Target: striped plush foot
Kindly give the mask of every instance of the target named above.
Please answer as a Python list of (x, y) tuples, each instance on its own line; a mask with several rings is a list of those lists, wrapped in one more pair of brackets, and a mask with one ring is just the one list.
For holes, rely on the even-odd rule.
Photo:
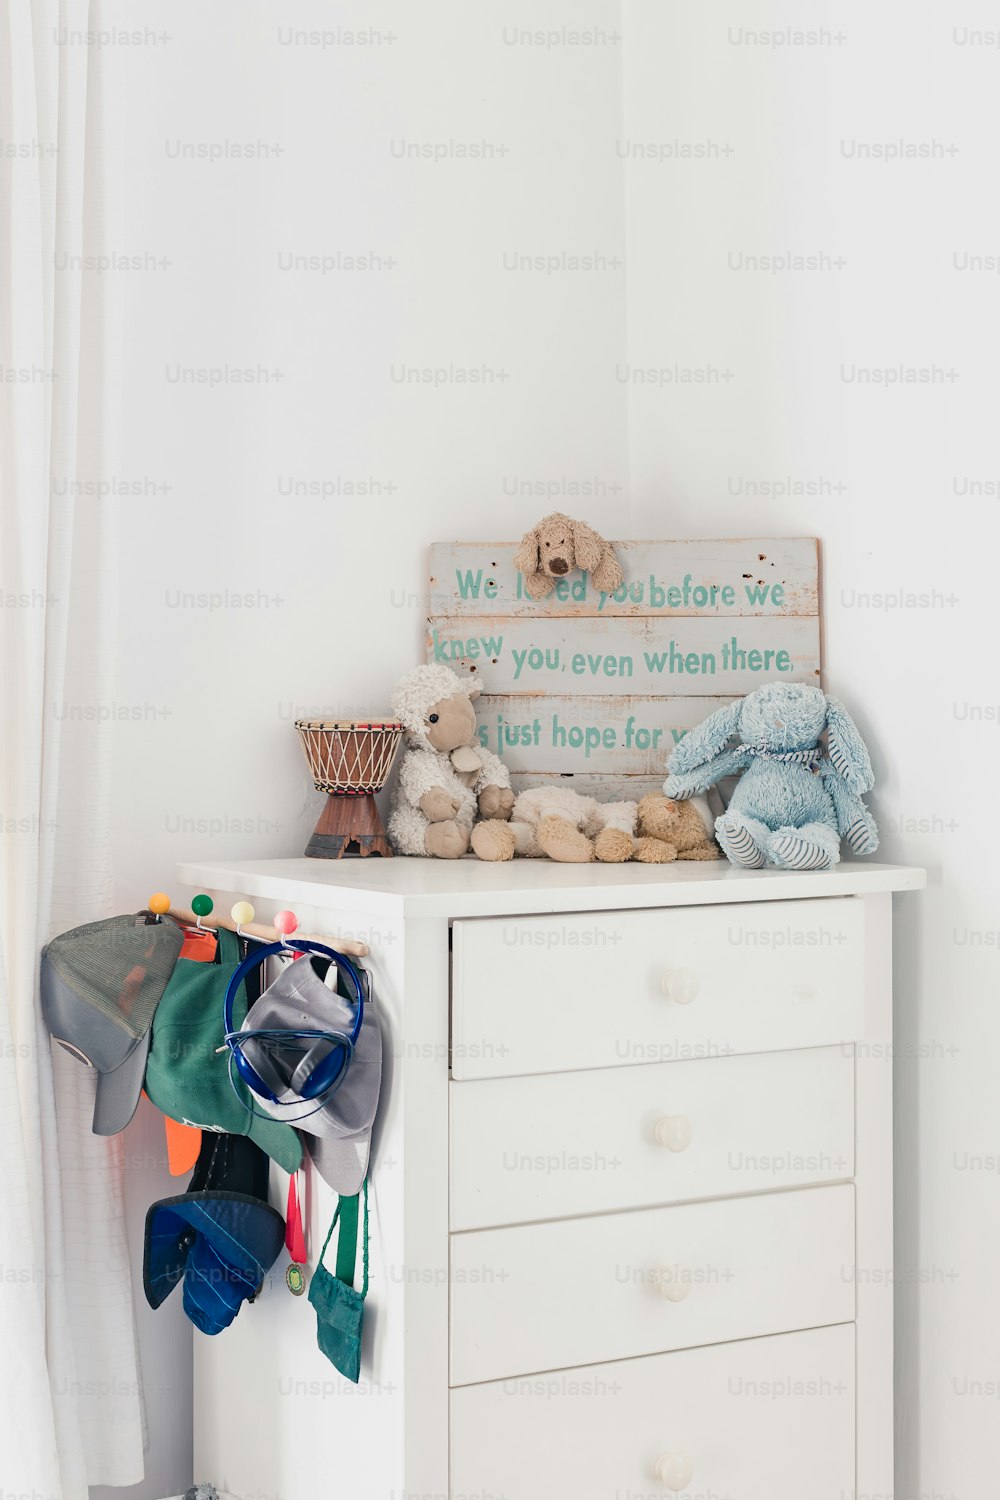
[(773, 839), (772, 848), (776, 861), (784, 868), (794, 870), (813, 870), (830, 868), (833, 862), (828, 851), (793, 834)]
[(776, 829), (769, 837), (767, 847), (771, 862), (779, 868), (791, 870), (826, 870), (836, 865), (840, 858), (840, 836), (835, 828), (823, 822), (815, 821), (798, 826), (786, 826)]
[(730, 817), (723, 815), (717, 819), (715, 827), (716, 836), (724, 852), (732, 864), (747, 868), (762, 868), (765, 862), (764, 855), (748, 829), (741, 823)]
[(873, 821), (870, 825), (865, 819), (858, 819), (847, 831), (844, 836), (849, 847), (855, 855), (865, 855), (875, 852), (878, 847), (878, 838)]
[(831, 868), (840, 861), (840, 838), (835, 828), (823, 823), (814, 821), (798, 827), (786, 826), (775, 830), (768, 840), (769, 855), (773, 863), (780, 868), (792, 870), (825, 870)]

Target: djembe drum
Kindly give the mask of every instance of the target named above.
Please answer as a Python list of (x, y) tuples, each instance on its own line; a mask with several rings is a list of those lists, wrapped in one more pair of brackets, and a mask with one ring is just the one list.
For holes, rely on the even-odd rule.
[(316, 789), (328, 794), (324, 809), (306, 848), (307, 857), (338, 858), (351, 854), (392, 856), (392, 851), (373, 796), (385, 785), (404, 727), (398, 722), (371, 723), (358, 721), (296, 720), (295, 724)]

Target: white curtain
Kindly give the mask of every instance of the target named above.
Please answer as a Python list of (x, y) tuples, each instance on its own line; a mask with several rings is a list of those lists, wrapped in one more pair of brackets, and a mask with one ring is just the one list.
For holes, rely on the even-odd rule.
[(81, 257), (100, 253), (105, 235), (102, 184), (93, 166), (103, 155), (99, 49), (66, 38), (99, 26), (95, 0), (0, 0), (0, 676), (0, 1470), (0, 1491), (59, 1500), (86, 1500), (88, 1484), (135, 1484), (142, 1479), (144, 1428), (123, 1207), (121, 1143), (91, 1134), (94, 1075), (62, 1053), (53, 1058), (37, 1002), (38, 949), (54, 932), (109, 911), (109, 755), (116, 569), (104, 502), (91, 493), (99, 474), (105, 412), (99, 376), (107, 364), (99, 280), (82, 269)]

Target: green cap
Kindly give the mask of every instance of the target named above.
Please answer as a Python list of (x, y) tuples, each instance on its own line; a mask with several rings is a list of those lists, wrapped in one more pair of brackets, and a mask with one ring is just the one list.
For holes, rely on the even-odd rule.
[[(179, 957), (153, 1017), (152, 1038), (146, 1065), (145, 1089), (153, 1103), (167, 1116), (187, 1125), (249, 1137), (287, 1172), (295, 1172), (302, 1163), (302, 1141), (290, 1125), (265, 1116), (235, 1069), (230, 1079), (230, 1050), (217, 1051), (224, 1043), (223, 1003), (230, 978), (239, 961), (239, 945), (234, 933), (218, 929), (220, 963), (206, 963)], [(242, 1026), (249, 1003), (242, 985), (234, 1009), (234, 1024)]]

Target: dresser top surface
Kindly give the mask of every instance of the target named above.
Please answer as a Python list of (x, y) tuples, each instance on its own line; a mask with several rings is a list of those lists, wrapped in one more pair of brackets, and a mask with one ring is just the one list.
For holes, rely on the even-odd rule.
[(827, 872), (748, 871), (723, 862), (679, 862), (664, 867), (637, 863), (575, 865), (528, 859), (491, 864), (469, 857), (455, 861), (408, 857), (330, 860), (291, 857), (261, 860), (185, 862), (178, 865), (178, 879), (188, 885), (208, 890), (351, 911), (391, 911), (405, 916), (453, 917), (714, 904), (748, 901), (800, 899), (923, 889), (927, 875), (922, 869), (866, 862), (845, 862)]

